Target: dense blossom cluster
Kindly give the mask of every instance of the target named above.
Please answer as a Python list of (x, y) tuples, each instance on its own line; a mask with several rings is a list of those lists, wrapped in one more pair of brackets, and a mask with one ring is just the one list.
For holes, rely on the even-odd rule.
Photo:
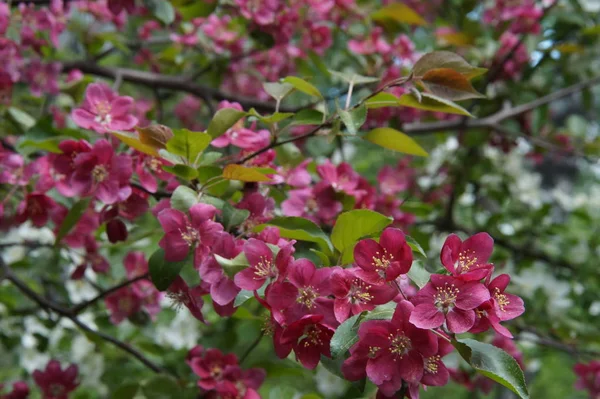
[[(278, 122), (266, 123), (243, 99), (258, 106), (272, 99), (262, 83), (304, 73), (303, 63), (318, 63), (338, 41), (363, 66), (366, 75), (382, 78), (376, 92), (419, 98), (423, 76), (414, 77), (410, 72), (422, 55), (409, 28), (391, 36), (383, 24), (363, 24), (372, 11), (353, 0), (316, 0), (283, 2), (278, 0), (233, 0), (226, 5), (227, 11), (190, 18), (175, 11), (170, 23), (156, 21), (150, 2), (129, 0), (70, 1), (54, 0), (46, 7), (0, 3), (0, 100), (26, 127), (23, 131), (52, 130), (52, 139), (22, 156), (19, 138), (8, 137), (0, 143), (0, 184), (10, 187), (0, 205), (0, 231), (28, 223), (51, 230), (56, 240), (53, 248), (64, 251), (72, 268), (66, 272), (72, 280), (86, 280), (97, 274), (126, 276), (125, 283), (96, 297), (105, 304), (111, 324), (156, 320), (165, 301), (208, 325), (207, 312), (230, 318), (247, 301), (254, 301), (255, 312), (267, 317), (261, 333), (271, 337), (275, 354), (281, 359), (292, 358), (311, 371), (333, 355), (332, 339), (342, 331), (355, 331), (355, 340), (339, 356), (338, 372), (349, 381), (369, 380), (378, 388), (377, 399), (404, 397), (416, 399), (422, 387), (444, 386), (451, 378), (469, 388), (490, 392), (492, 380), (445, 365), (443, 358), (453, 351), (457, 334), (495, 332), (492, 344), (507, 351), (523, 367), (523, 358), (504, 324), (525, 312), (523, 300), (509, 291), (510, 275), (496, 273), (491, 260), (494, 241), (488, 233), (477, 233), (463, 240), (453, 233), (445, 239), (439, 257), (442, 268), (432, 275), (418, 264), (414, 241), (405, 233), (418, 219), (403, 207), (406, 197), (428, 204), (455, 201), (450, 183), (421, 185), (410, 156), (377, 170), (370, 181), (348, 162), (334, 162), (328, 157), (302, 158), (304, 138), (316, 123), (290, 123), (285, 127), (297, 159), (281, 162)], [(187, 129), (178, 133), (209, 138), (194, 160), (189, 158), (192, 138), (170, 147), (174, 129), (149, 122), (163, 119), (162, 92), (153, 86), (156, 101), (121, 94), (122, 71), (115, 72), (115, 86), (88, 81), (82, 72), (48, 57), (49, 49), (61, 47), (68, 20), (82, 17), (96, 20), (86, 35), (112, 33), (134, 37), (132, 43), (123, 44), (137, 65), (159, 74), (181, 64), (178, 54), (152, 52), (146, 44), (163, 42), (181, 54), (208, 53), (215, 64), (228, 60), (217, 90), (236, 94), (237, 102), (215, 97), (215, 111), (221, 115), (244, 113), (226, 127), (214, 136), (199, 116), (214, 114), (210, 100), (189, 94), (172, 100), (174, 121)], [(521, 35), (540, 33), (543, 10), (535, 1), (494, 0), (483, 5), (483, 21), (497, 31), (500, 46), (486, 64), (502, 68), (492, 81), (517, 80), (531, 59)], [(185, 358), (205, 398), (255, 399), (267, 373), (261, 368), (242, 369), (236, 355), (196, 345)], [(31, 375), (45, 399), (64, 399), (79, 386), (79, 367), (52, 360)], [(409, 123), (425, 118), (451, 121), (459, 116), (408, 106), (365, 109), (364, 125), (369, 128)], [(349, 251), (331, 244), (340, 213), (349, 211), (372, 211), (388, 221), (353, 239)], [(48, 126), (31, 122), (11, 108), (14, 92), (26, 85), (32, 97), (45, 99), (41, 111), (53, 119)], [(153, 253), (127, 248), (123, 259), (124, 273), (114, 265), (113, 244), (126, 243), (140, 222), (151, 226), (147, 238), (157, 250)], [(577, 364), (578, 387), (600, 396), (600, 364)], [(23, 380), (0, 386), (0, 399), (27, 398), (31, 389)], [(228, 178), (226, 191), (210, 191), (225, 180), (224, 164), (258, 173), (259, 179)], [(150, 279), (153, 259), (179, 271), (160, 289), (156, 279)], [(404, 1), (427, 20), (433, 20), (443, 2)], [(320, 112), (323, 134), (332, 133), (329, 116)], [(440, 37), (461, 34), (448, 26), (436, 32)], [(141, 21), (136, 30), (126, 30), (129, 16)], [(104, 46), (84, 43), (108, 54), (119, 49)], [(449, 75), (471, 86), (464, 75), (451, 69)], [(449, 177), (447, 165), (438, 166), (435, 176)], [(285, 217), (295, 221), (291, 229), (275, 223)], [(346, 112), (353, 111), (352, 84), (348, 94)], [(194, 193), (183, 200), (175, 194), (182, 188)], [(76, 318), (77, 311), (61, 310), (63, 318)], [(330, 254), (315, 250), (325, 240)], [(97, 75), (112, 76), (98, 64)], [(566, 148), (570, 143), (560, 136), (556, 139)], [(130, 79), (144, 81), (145, 72)], [(459, 107), (441, 97), (438, 102)], [(169, 85), (181, 85), (173, 76)], [(211, 65), (196, 76), (211, 72)], [(405, 77), (407, 85), (396, 84)]]

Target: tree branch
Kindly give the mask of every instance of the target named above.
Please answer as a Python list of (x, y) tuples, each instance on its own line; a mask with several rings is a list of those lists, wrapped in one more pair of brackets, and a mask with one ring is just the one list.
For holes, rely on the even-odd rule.
[[(185, 92), (195, 95), (204, 99), (210, 98), (218, 101), (223, 100), (238, 102), (246, 109), (255, 108), (260, 111), (275, 112), (275, 103), (261, 101), (254, 98), (250, 97), (223, 92), (217, 89), (191, 82), (184, 76), (172, 76), (126, 68), (107, 67), (101, 66), (89, 61), (71, 61), (62, 64), (62, 72), (66, 73), (74, 69), (77, 69), (84, 73), (114, 79), (120, 76), (123, 81), (144, 85), (150, 88), (159, 88)], [(279, 112), (294, 112), (293, 108), (281, 107)]]
[(76, 313), (72, 310), (64, 308), (49, 300), (41, 296), (34, 291), (24, 282), (16, 276), (4, 262), (0, 259), (0, 269), (3, 273), (3, 277), (9, 281), (20, 291), (27, 297), (34, 302), (41, 308), (47, 311), (51, 311), (70, 320), (81, 330), (89, 334), (97, 336), (103, 340), (108, 342), (128, 353), (137, 359), (147, 367), (157, 373), (163, 373), (165, 370), (147, 358), (136, 349), (124, 342), (102, 332), (92, 329), (77, 318)]
[(117, 291), (134, 283), (148, 278), (150, 274), (146, 273), (132, 279), (121, 282), (121, 283), (102, 291), (95, 297), (89, 300), (83, 302), (73, 307), (70, 311), (73, 314), (80, 314), (83, 310), (104, 298)]

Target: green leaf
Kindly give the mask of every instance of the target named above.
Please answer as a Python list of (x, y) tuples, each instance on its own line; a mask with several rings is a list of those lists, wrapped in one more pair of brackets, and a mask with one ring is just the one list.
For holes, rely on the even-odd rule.
[(314, 253), (318, 257), (321, 262), (322, 265), (326, 267), (332, 266), (329, 258), (325, 253), (318, 250), (316, 250), (313, 248), (311, 248), (310, 251)]
[(293, 76), (289, 76), (281, 80), (282, 82), (287, 83), (293, 86), (297, 90), (314, 97), (319, 97), (317, 98), (323, 99), (322, 95), (318, 89), (310, 83), (298, 77)]
[(166, 165), (162, 167), (165, 171), (186, 180), (190, 181), (198, 177), (198, 171), (192, 167), (187, 165), (179, 164), (178, 165), (168, 166)]
[(292, 123), (295, 125), (319, 125), (323, 123), (324, 119), (324, 114), (318, 110), (310, 109), (304, 109), (295, 114)]
[(141, 152), (155, 157), (159, 157), (159, 150), (155, 147), (142, 143), (137, 135), (127, 132), (117, 132), (115, 131), (110, 133), (116, 137), (122, 142), (127, 145)]
[(225, 202), (222, 211), (222, 222), (224, 227), (226, 231), (230, 231), (233, 226), (238, 226), (244, 222), (250, 215), (250, 211), (243, 209), (239, 209), (234, 207), (227, 202)]
[(425, 258), (427, 258), (427, 256), (423, 248), (422, 247), (413, 237), (406, 235), (406, 240), (408, 244), (415, 253), (415, 251), (417, 252)]
[(396, 96), (390, 93), (385, 92), (381, 92), (372, 97), (368, 99), (364, 103), (368, 109), (374, 109), (386, 107), (396, 107), (401, 106), (400, 99)]
[(225, 273), (232, 279), (239, 271), (243, 270), (249, 266), (249, 263), (243, 251), (235, 257), (232, 259), (228, 259), (218, 255), (213, 253), (213, 255)]
[(523, 373), (516, 360), (506, 352), (497, 347), (471, 339), (459, 339), (452, 342), (460, 354), (476, 371), (506, 387), (518, 395), (521, 399), (528, 399), (529, 395)]
[(22, 132), (25, 132), (30, 129), (36, 124), (36, 120), (30, 115), (26, 112), (20, 109), (13, 107), (9, 107), (7, 111), (9, 118), (14, 122), (15, 122)]
[(420, 102), (414, 94), (404, 94), (399, 99), (398, 105), (410, 107), (428, 111), (462, 115), (466, 116), (473, 117), (471, 113), (459, 105), (450, 100), (442, 98), (430, 93), (421, 93), (422, 100)]
[(377, 82), (382, 79), (375, 77), (369, 77), (360, 75), (353, 72), (339, 72), (331, 70), (328, 70), (330, 74), (350, 84), (364, 84)]
[(144, 2), (146, 6), (155, 17), (166, 25), (170, 24), (174, 21), (175, 17), (175, 12), (173, 7), (169, 1), (165, 0), (145, 0)]
[(427, 152), (415, 142), (412, 138), (401, 132), (391, 128), (377, 128), (372, 130), (364, 136), (364, 139), (385, 148), (399, 152), (419, 156), (428, 156)]
[(269, 125), (275, 123), (276, 123), (289, 118), (293, 116), (295, 114), (291, 113), (282, 113), (278, 112), (268, 116), (264, 116), (260, 114), (253, 108), (248, 112), (248, 115), (253, 116), (257, 118), (262, 122)]
[(287, 238), (317, 243), (325, 253), (333, 253), (333, 246), (328, 236), (313, 222), (307, 219), (299, 217), (275, 217), (265, 224), (256, 227), (255, 231), (259, 232), (268, 226), (274, 226), (279, 228), (282, 237)]
[(393, 20), (399, 23), (413, 25), (427, 25), (427, 22), (415, 11), (407, 5), (400, 3), (393, 3), (371, 14), (371, 18), (376, 22), (388, 20)]
[(225, 133), (228, 129), (235, 125), (241, 118), (247, 115), (247, 113), (233, 108), (223, 108), (216, 112), (207, 129), (207, 132), (213, 139), (218, 137)]
[(359, 318), (363, 315), (360, 313), (349, 318), (339, 325), (331, 339), (330, 345), (331, 355), (334, 359), (344, 355), (358, 340), (357, 332), (358, 330)]
[(190, 254), (185, 260), (177, 262), (167, 262), (165, 259), (165, 254), (164, 249), (160, 248), (151, 255), (148, 262), (151, 280), (159, 291), (165, 291), (171, 284), (179, 274), (182, 269), (186, 264), (190, 264), (193, 256), (190, 250)]
[(171, 197), (170, 202), (172, 208), (184, 212), (188, 212), (191, 207), (199, 202), (199, 198), (198, 194), (192, 189), (184, 185), (179, 185), (174, 191)]
[(141, 390), (147, 399), (169, 399), (181, 397), (182, 390), (175, 379), (172, 377), (164, 375), (157, 375), (144, 383)]
[(113, 399), (131, 399), (135, 397), (140, 387), (139, 383), (131, 382), (121, 384), (111, 395), (110, 398)]
[(361, 238), (374, 235), (380, 232), (392, 222), (392, 218), (370, 210), (364, 209), (359, 209), (346, 212), (341, 214), (338, 218), (333, 228), (331, 240), (336, 249), (343, 254), (347, 254), (345, 259), (353, 259), (352, 252), (356, 243)]
[(166, 149), (171, 153), (182, 157), (190, 164), (194, 164), (201, 153), (207, 148), (212, 140), (212, 137), (206, 133), (202, 132), (193, 132), (186, 129), (177, 129), (173, 130), (174, 136), (166, 143)]
[[(244, 303), (248, 300), (254, 297), (254, 291), (244, 290), (242, 289), (238, 294), (235, 299), (234, 303), (234, 307), (238, 307)], [(266, 282), (257, 290), (257, 294), (261, 297), (264, 297), (265, 291), (268, 285), (268, 281), (264, 281)]]
[(25, 140), (19, 143), (18, 146), (19, 149), (26, 148), (32, 148), (42, 150), (53, 153), (60, 153), (62, 152), (59, 147), (60, 142), (66, 139), (66, 137), (57, 137), (55, 138), (39, 141), (29, 140)]
[(410, 279), (412, 281), (420, 288), (422, 288), (429, 282), (431, 274), (426, 270), (421, 262), (415, 259), (412, 264), (410, 269), (407, 275)]
[(338, 112), (342, 121), (348, 130), (348, 132), (352, 134), (356, 134), (362, 125), (366, 122), (367, 116), (367, 108), (363, 103), (357, 107), (349, 111), (343, 110), (339, 110)]
[(475, 90), (467, 78), (455, 70), (448, 68), (436, 68), (428, 71), (420, 78), (415, 80), (428, 92), (442, 98), (453, 101), (460, 101), (469, 99), (484, 98), (486, 97)]
[(415, 77), (420, 78), (424, 76), (429, 70), (444, 68), (451, 69), (459, 73), (469, 80), (473, 78), (481, 75), (487, 72), (487, 68), (480, 68), (471, 66), (469, 63), (460, 56), (454, 53), (447, 51), (436, 51), (424, 55), (414, 65), (412, 73)]
[(280, 101), (293, 91), (294, 86), (288, 83), (269, 82), (265, 82), (263, 85), (264, 90), (277, 101)]
[(91, 200), (90, 198), (86, 198), (80, 200), (73, 205), (68, 212), (65, 218), (62, 222), (58, 230), (58, 233), (56, 234), (55, 245), (58, 245), (62, 239), (66, 236), (77, 223), (86, 211), (88, 208)]

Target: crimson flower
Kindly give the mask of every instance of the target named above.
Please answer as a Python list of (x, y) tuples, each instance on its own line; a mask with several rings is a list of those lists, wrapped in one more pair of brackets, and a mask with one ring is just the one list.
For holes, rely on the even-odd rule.
[(78, 371), (78, 367), (73, 364), (62, 371), (60, 363), (56, 360), (50, 360), (44, 370), (35, 370), (32, 375), (35, 382), (41, 389), (44, 399), (67, 399), (69, 393), (75, 390), (79, 384), (77, 381)]
[(124, 154), (116, 155), (113, 148), (109, 142), (105, 140), (98, 140), (89, 151), (79, 153), (73, 160), (73, 172), (68, 182), (72, 185), (72, 188), (75, 195), (85, 196), (92, 195), (107, 204), (111, 204), (125, 200), (131, 195), (132, 190), (129, 184), (129, 180), (132, 174), (132, 161), (130, 157)]
[(366, 282), (359, 277), (355, 267), (350, 269), (335, 269), (331, 275), (331, 286), (332, 292), (335, 297), (334, 302), (334, 313), (338, 322), (342, 323), (349, 317), (367, 310), (373, 310), (375, 306), (387, 303), (393, 299), (398, 293), (397, 289), (389, 285), (373, 285)]
[(166, 209), (160, 212), (158, 219), (165, 232), (165, 234), (158, 244), (165, 250), (165, 260), (169, 262), (183, 261), (189, 253), (197, 244), (206, 245), (210, 245), (214, 242), (216, 234), (223, 230), (223, 226), (212, 220), (216, 212), (216, 208), (211, 205), (199, 203), (191, 207), (189, 211), (190, 219), (181, 211), (174, 209)]
[(508, 338), (513, 337), (509, 330), (500, 324), (500, 322), (513, 319), (521, 315), (525, 310), (523, 301), (520, 297), (505, 292), (510, 280), (510, 275), (503, 274), (498, 276), (490, 282), (487, 285), (491, 298), (480, 305), (476, 310), (476, 320), (474, 326), (468, 331), (474, 333), (483, 332), (488, 330), (490, 326), (498, 333)]
[(333, 301), (326, 297), (331, 294), (330, 276), (333, 269), (327, 268), (317, 269), (309, 259), (300, 259), (295, 261), (289, 266), (287, 281), (273, 283), (266, 292), (266, 300), (272, 308), (275, 319), (282, 324), (286, 321), (291, 323), (309, 314), (317, 314), (325, 317), (324, 323), (334, 328), (338, 324), (333, 314)]
[(466, 282), (450, 276), (433, 274), (429, 283), (422, 288), (411, 300), (416, 306), (410, 317), (410, 322), (417, 327), (427, 329), (436, 328), (446, 323), (448, 330), (454, 333), (463, 333), (472, 328), (476, 320), (475, 308), (491, 298), (489, 292), (483, 284), (476, 282)]
[(191, 289), (183, 279), (178, 275), (168, 288), (167, 291), (167, 297), (171, 299), (175, 308), (179, 308), (183, 306), (187, 307), (191, 314), (197, 319), (204, 322), (204, 318), (201, 310), (204, 302), (203, 301), (202, 296), (208, 293), (208, 292), (199, 286)]
[(372, 239), (365, 239), (358, 242), (354, 249), (354, 254), (355, 262), (362, 270), (356, 273), (364, 280), (369, 283), (377, 285), (394, 280), (402, 274), (406, 274), (410, 269), (413, 260), (411, 247), (406, 243), (405, 235), (401, 230), (394, 228), (386, 228), (381, 235), (379, 243)]
[(370, 320), (362, 323), (358, 332), (359, 340), (350, 350), (351, 356), (342, 364), (342, 371), (345, 377), (352, 381), (367, 377), (381, 390), (384, 395), (391, 396), (401, 388), (403, 380), (412, 383), (420, 381), (424, 374), (426, 364), (425, 360), (437, 354), (438, 350), (438, 339), (433, 333), (416, 327), (408, 321), (415, 308), (410, 302), (404, 300), (399, 302), (391, 320)]
[(235, 354), (223, 354), (219, 349), (208, 349), (203, 352), (202, 356), (195, 356), (190, 359), (188, 363), (194, 373), (199, 377), (198, 386), (204, 389), (209, 390), (214, 389), (223, 377), (223, 372), (227, 366), (238, 366), (238, 360)]
[[(26, 382), (22, 381), (15, 381), (12, 386), (12, 391), (5, 394), (0, 394), (0, 398), (5, 399), (25, 399), (29, 397), (30, 390)], [(0, 391), (2, 391), (4, 385), (0, 383)]]
[(43, 227), (48, 221), (50, 215), (56, 207), (56, 203), (53, 199), (42, 193), (29, 193), (26, 197), (19, 205), (17, 211), (17, 216), (16, 221), (22, 223), (29, 219), (30, 219), (35, 227)]
[(112, 293), (105, 298), (105, 303), (111, 314), (110, 317), (110, 321), (115, 325), (119, 324), (124, 320), (132, 316), (141, 310), (142, 302), (139, 296), (135, 293), (131, 287), (125, 287)]
[(473, 281), (480, 280), (488, 276), (493, 271), (493, 265), (487, 263), (493, 251), (493, 239), (488, 233), (479, 233), (470, 237), (463, 242), (457, 235), (453, 234), (449, 235), (443, 245), (440, 256), (442, 264), (453, 276), (465, 281)]
[(579, 363), (574, 366), (574, 371), (577, 376), (577, 380), (575, 383), (575, 388), (579, 390), (587, 390), (589, 393), (591, 398), (596, 398), (600, 397), (600, 361), (595, 360), (588, 363), (590, 364)]
[(334, 332), (332, 328), (322, 323), (324, 316), (321, 314), (310, 314), (302, 317), (298, 320), (290, 324), (282, 333), (281, 340), (283, 344), (290, 344), (301, 364), (308, 369), (314, 369), (319, 362), (321, 355), (331, 358), (330, 347), (330, 342)]
[(271, 281), (279, 281), (286, 277), (288, 265), (293, 259), (291, 255), (294, 249), (292, 243), (287, 245), (279, 251), (274, 261), (273, 254), (270, 248), (264, 242), (257, 239), (250, 238), (244, 246), (244, 252), (250, 264), (250, 266), (235, 275), (235, 282), (238, 287), (248, 290), (258, 290), (268, 278)]
[(95, 83), (90, 85), (86, 88), (85, 97), (82, 106), (73, 110), (71, 115), (74, 123), (83, 128), (93, 130), (99, 133), (105, 133), (111, 130), (132, 130), (138, 123), (138, 119), (129, 113), (134, 101), (130, 96), (118, 96), (107, 84)]
[[(237, 366), (233, 366), (231, 367), (226, 367), (223, 373), (223, 381), (218, 384), (216, 388), (216, 394), (218, 394), (220, 398), (227, 399), (231, 398), (235, 399), (239, 398), (244, 399), (261, 399), (261, 397), (257, 391), (267, 375), (263, 369), (253, 369), (243, 370)], [(211, 398), (213, 397), (210, 393), (207, 398)]]

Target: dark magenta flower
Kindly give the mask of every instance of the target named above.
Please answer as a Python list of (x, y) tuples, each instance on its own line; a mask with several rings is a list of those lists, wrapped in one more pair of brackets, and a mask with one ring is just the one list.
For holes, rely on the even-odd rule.
[(51, 214), (56, 207), (56, 203), (54, 200), (42, 193), (29, 193), (26, 197), (19, 205), (17, 211), (17, 222), (22, 223), (27, 220), (31, 220), (32, 224), (37, 227), (42, 227), (46, 225)]
[(138, 119), (130, 113), (134, 100), (128, 96), (118, 96), (110, 87), (105, 84), (99, 83), (89, 84), (86, 90), (85, 98), (81, 107), (73, 110), (71, 115), (74, 123), (83, 128), (93, 130), (99, 133), (105, 133), (113, 130), (124, 131), (133, 129), (138, 124)]
[(590, 398), (596, 398), (600, 397), (600, 361), (594, 360), (589, 363), (590, 364), (579, 363), (575, 365), (573, 370), (577, 376), (577, 380), (575, 383), (575, 389), (588, 391)]
[(483, 284), (476, 282), (466, 282), (450, 276), (433, 274), (429, 283), (422, 288), (411, 300), (416, 307), (410, 317), (410, 322), (420, 328), (428, 329), (440, 327), (445, 323), (449, 331), (456, 333), (463, 333), (472, 328), (476, 320), (476, 314), (475, 309), (490, 298), (489, 292)]
[(333, 301), (326, 297), (331, 294), (330, 276), (333, 269), (327, 268), (317, 269), (309, 259), (300, 259), (293, 262), (289, 267), (287, 281), (273, 283), (266, 292), (266, 299), (273, 311), (274, 317), (280, 324), (291, 323), (309, 314), (316, 314), (325, 317), (323, 323), (335, 328), (338, 324), (333, 314)]
[(436, 354), (425, 358), (424, 361), (424, 371), (423, 376), (420, 382), (424, 385), (429, 386), (443, 386), (447, 384), (449, 380), (449, 371), (441, 359), (455, 349), (452, 344), (445, 339), (438, 337), (438, 350)]
[(471, 281), (480, 280), (488, 276), (493, 270), (493, 265), (487, 263), (493, 251), (493, 239), (488, 233), (479, 233), (470, 237), (463, 242), (457, 235), (453, 234), (448, 236), (442, 248), (440, 258), (443, 265), (453, 276), (466, 281)]
[(182, 306), (187, 307), (191, 314), (200, 321), (204, 322), (204, 318), (201, 310), (204, 302), (203, 301), (202, 296), (208, 293), (208, 292), (199, 286), (191, 289), (183, 279), (178, 275), (167, 290), (166, 296), (171, 299), (174, 307), (178, 309)]
[(216, 208), (211, 205), (199, 203), (191, 207), (189, 211), (190, 219), (181, 211), (174, 209), (166, 209), (160, 212), (158, 219), (165, 233), (159, 244), (165, 251), (165, 259), (170, 262), (182, 261), (186, 258), (190, 251), (198, 245), (210, 245), (214, 243), (216, 235), (223, 230), (223, 226), (212, 220), (216, 213)]
[(124, 154), (117, 155), (109, 142), (105, 140), (98, 140), (89, 151), (78, 153), (74, 159), (72, 164), (73, 172), (68, 181), (72, 186), (73, 194), (81, 196), (88, 196), (93, 195), (108, 205), (116, 202), (126, 200), (131, 194), (132, 190), (129, 184), (129, 180), (132, 174), (132, 160), (128, 155)]
[(337, 321), (341, 323), (351, 316), (366, 310), (373, 310), (375, 306), (387, 303), (397, 296), (398, 290), (390, 285), (373, 285), (362, 280), (359, 276), (356, 268), (346, 269), (337, 268), (331, 275), (330, 281), (332, 292), (335, 297), (334, 302), (334, 313)]
[(238, 360), (235, 354), (223, 354), (219, 349), (208, 349), (203, 352), (202, 356), (193, 356), (188, 363), (194, 373), (200, 378), (197, 385), (204, 389), (209, 390), (216, 388), (220, 381), (222, 380), (225, 369), (230, 366), (238, 366)]
[[(25, 381), (15, 381), (12, 386), (12, 391), (4, 394), (0, 393), (0, 398), (5, 399), (28, 399), (30, 391), (28, 386)], [(4, 386), (3, 384), (0, 384), (0, 391), (2, 391)]]
[(35, 382), (40, 388), (44, 399), (67, 399), (69, 394), (76, 389), (79, 384), (77, 380), (78, 372), (78, 367), (73, 364), (62, 371), (60, 363), (56, 360), (50, 360), (44, 370), (35, 370), (32, 375)]
[(116, 325), (121, 323), (124, 320), (132, 316), (141, 310), (142, 302), (139, 296), (135, 293), (131, 287), (125, 287), (113, 293), (112, 293), (105, 298), (105, 303), (110, 312), (110, 319), (112, 323)]
[(248, 290), (257, 290), (268, 280), (270, 282), (283, 280), (287, 273), (287, 269), (289, 264), (293, 259), (291, 255), (294, 249), (292, 242), (280, 250), (274, 260), (272, 251), (264, 242), (257, 239), (250, 238), (244, 246), (244, 252), (250, 264), (249, 267), (239, 272), (235, 276), (235, 282), (238, 287)]
[(382, 284), (386, 282), (392, 281), (402, 274), (406, 274), (410, 269), (413, 260), (411, 247), (407, 244), (404, 233), (400, 230), (395, 228), (386, 228), (381, 235), (379, 243), (372, 239), (365, 239), (358, 242), (354, 249), (354, 254), (355, 262), (362, 270), (356, 273), (364, 280), (372, 284)]
[(282, 333), (281, 340), (282, 344), (290, 344), (301, 364), (308, 369), (314, 369), (320, 361), (321, 354), (331, 358), (330, 347), (330, 342), (334, 332), (332, 328), (322, 323), (323, 319), (323, 314), (311, 314), (304, 316), (287, 326)]
[(408, 321), (415, 307), (408, 301), (400, 301), (391, 320), (371, 320), (363, 322), (360, 326), (358, 334), (360, 339), (350, 350), (351, 356), (342, 364), (342, 371), (345, 377), (352, 381), (367, 377), (386, 395), (391, 396), (401, 388), (403, 380), (412, 383), (419, 382), (424, 374), (425, 360), (437, 354), (438, 350), (438, 339), (433, 333), (416, 327)]

